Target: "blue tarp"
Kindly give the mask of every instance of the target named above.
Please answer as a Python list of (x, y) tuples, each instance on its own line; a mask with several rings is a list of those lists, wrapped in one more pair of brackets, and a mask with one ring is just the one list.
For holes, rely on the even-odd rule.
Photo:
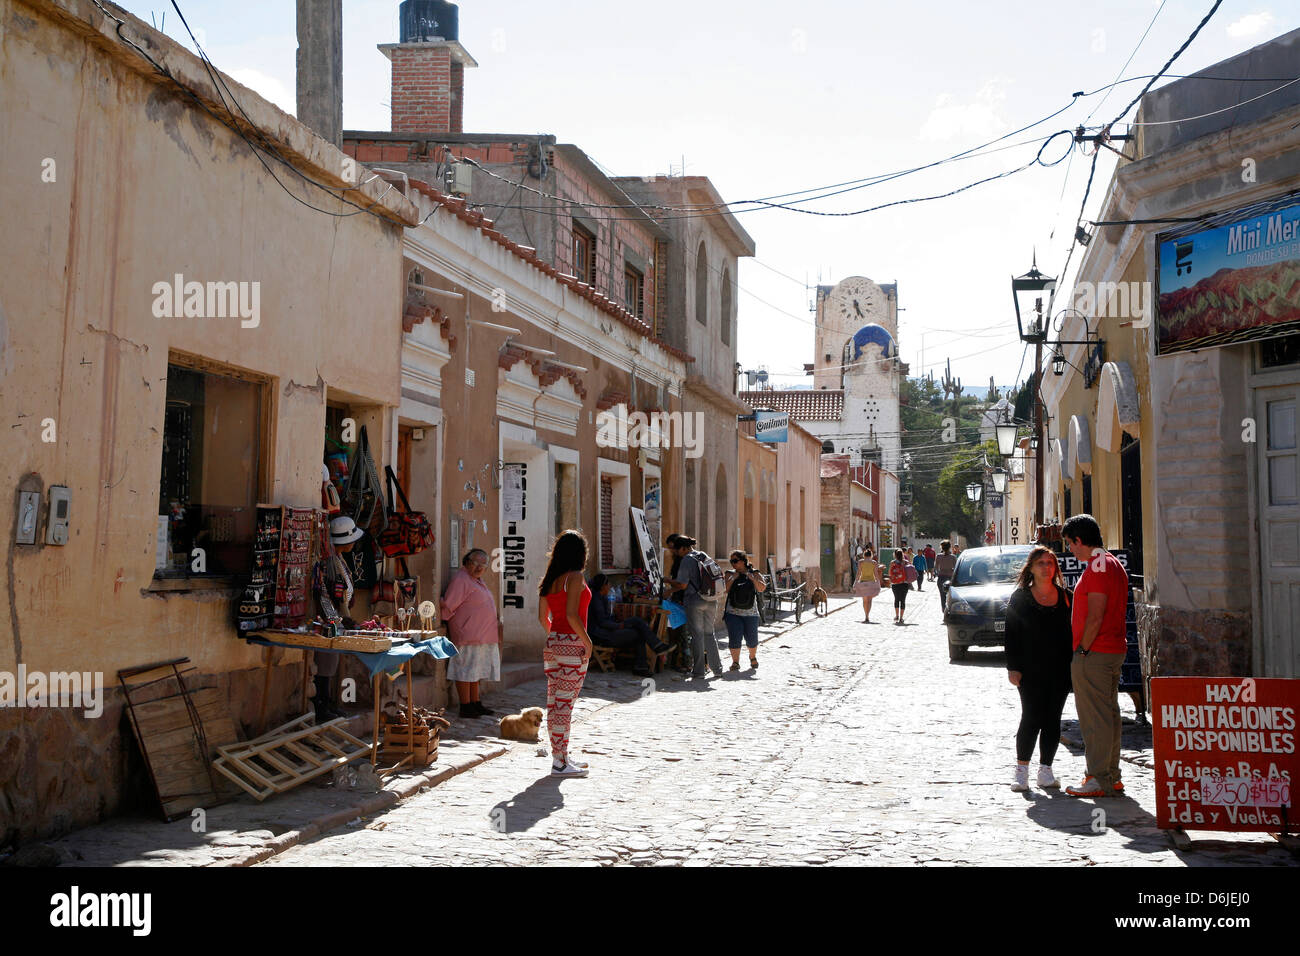
[[(320, 648), (309, 648), (322, 653), (351, 653), (366, 665), (372, 678), (381, 673), (394, 678), (400, 671), (403, 663), (421, 654), (428, 654), (441, 661), (458, 655), (458, 650), (450, 640), (440, 635), (419, 642), (395, 644), (389, 651), (380, 653), (364, 653), (355, 651)], [(301, 646), (257, 637), (246, 637), (248, 643), (270, 646), (278, 646), (302, 649)]]
[(686, 613), (685, 608), (681, 605), (672, 601), (666, 600), (661, 600), (661, 608), (669, 613), (669, 620), (668, 627), (671, 629), (683, 626), (686, 622)]

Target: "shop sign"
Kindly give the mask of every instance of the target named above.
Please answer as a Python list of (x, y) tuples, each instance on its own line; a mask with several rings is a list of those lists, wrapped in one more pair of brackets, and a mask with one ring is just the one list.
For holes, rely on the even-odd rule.
[(1157, 823), (1160, 828), (1276, 832), (1295, 827), (1292, 789), (1300, 770), (1296, 747), (1297, 715), (1300, 710), (1300, 680), (1267, 678), (1165, 677), (1151, 679), (1153, 740), (1156, 784)]
[(1274, 337), (1300, 331), (1300, 300), (1295, 279), (1300, 270), (1300, 202), (1294, 194), (1231, 212), (1157, 236), (1158, 262), (1156, 273), (1156, 352), (1162, 354)]
[(663, 576), (656, 549), (647, 524), (645, 511), (631, 506), (630, 511), (633, 526), (642, 558), (642, 565), (645, 569), (653, 594), (657, 596), (662, 593), (662, 584)]
[(523, 521), (526, 517), (525, 507), (526, 465), (521, 463), (506, 463), (501, 471), (503, 521)]
[(785, 412), (765, 411), (755, 411), (755, 429), (757, 441), (773, 443), (788, 441), (788, 434), (789, 414)]
[(525, 605), (524, 584), (526, 561), (526, 537), (518, 532), (518, 524), (526, 518), (526, 477), (527, 465), (523, 463), (504, 464), (502, 475), (503, 518), (505, 530), (501, 543), (503, 589), (502, 594), (502, 608), (523, 609)]

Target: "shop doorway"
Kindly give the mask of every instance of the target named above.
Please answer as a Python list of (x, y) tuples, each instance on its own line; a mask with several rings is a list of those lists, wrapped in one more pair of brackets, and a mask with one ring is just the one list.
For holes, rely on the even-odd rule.
[(1256, 421), (1261, 425), (1257, 443), (1261, 581), (1262, 593), (1261, 666), (1256, 669), (1263, 677), (1300, 678), (1300, 639), (1294, 622), (1300, 618), (1300, 452), (1297, 441), (1297, 413), (1300, 408), (1300, 383), (1256, 390)]
[[(1121, 462), (1121, 497), (1122, 547), (1128, 552), (1129, 558), (1128, 570), (1131, 582), (1136, 577), (1140, 578), (1143, 573), (1141, 451), (1140, 442), (1125, 433), (1121, 440), (1120, 452)], [(1138, 587), (1139, 581), (1134, 581), (1134, 585)]]
[(820, 524), (820, 569), (822, 586), (831, 590), (837, 590), (837, 584), (835, 572), (835, 550), (834, 546), (835, 534), (835, 526), (831, 524)]

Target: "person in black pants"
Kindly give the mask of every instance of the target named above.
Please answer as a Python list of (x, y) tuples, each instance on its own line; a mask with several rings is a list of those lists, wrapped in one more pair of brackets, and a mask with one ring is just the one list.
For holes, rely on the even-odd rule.
[(639, 676), (646, 676), (650, 674), (646, 652), (647, 644), (658, 654), (670, 648), (668, 644), (661, 642), (644, 619), (637, 617), (629, 617), (621, 621), (613, 617), (608, 600), (611, 585), (607, 575), (597, 574), (589, 582), (593, 597), (588, 610), (587, 632), (595, 645), (617, 648), (632, 648), (635, 656), (633, 672)]
[(1039, 788), (1060, 787), (1051, 767), (1060, 741), (1061, 715), (1070, 687), (1070, 668), (1072, 655), (1071, 594), (1064, 586), (1055, 554), (1046, 547), (1036, 546), (1030, 553), (1007, 607), (1005, 639), (1006, 659), (1010, 683), (1018, 688), (1022, 713), (1016, 737), (1017, 762), (1011, 789), (1019, 793), (1028, 790), (1028, 764), (1037, 740), (1040, 764), (1036, 777)]

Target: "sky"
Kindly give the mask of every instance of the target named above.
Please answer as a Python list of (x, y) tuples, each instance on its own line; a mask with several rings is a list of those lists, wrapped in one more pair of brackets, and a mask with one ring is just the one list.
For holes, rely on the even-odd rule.
[[(687, 174), (708, 176), (727, 201), (769, 197), (921, 167), (1004, 136), (989, 152), (802, 205), (827, 214), (942, 194), (1030, 163), (1049, 136), (1058, 131), (1113, 121), (1146, 81), (1072, 99), (1072, 94), (1158, 71), (1212, 7), (1212, 0), (970, 2), (687, 0), (522, 3), (517, 0), (468, 0), (460, 5), (460, 41), (480, 65), (466, 72), (464, 122), (469, 132), (549, 133), (579, 146), (613, 175)], [(1041, 153), (1043, 163), (951, 196), (852, 216), (809, 215), (771, 208), (739, 215), (758, 252), (739, 266), (739, 360), (745, 369), (766, 368), (779, 388), (810, 384), (801, 366), (813, 360), (812, 290), (854, 274), (899, 285), (900, 351), (912, 374), (942, 375), (947, 361), (968, 394), (1023, 381), (1032, 363), (1016, 333), (1009, 278), (1027, 271), (1035, 253), (1042, 272), (1059, 277), (1074, 230), (1091, 158), (1059, 135)], [(296, 36), (294, 0), (176, 0), (205, 50), (219, 68), (288, 111), (294, 112)], [(398, 0), (344, 0), (344, 128), (389, 130), (390, 63), (375, 47), (398, 39)], [(1226, 0), (1168, 73), (1190, 74), (1300, 26), (1300, 5), (1275, 0)], [(190, 45), (170, 0), (126, 0), (119, 5)], [(1085, 215), (1094, 218), (1114, 169), (1114, 156), (1103, 151)]]

